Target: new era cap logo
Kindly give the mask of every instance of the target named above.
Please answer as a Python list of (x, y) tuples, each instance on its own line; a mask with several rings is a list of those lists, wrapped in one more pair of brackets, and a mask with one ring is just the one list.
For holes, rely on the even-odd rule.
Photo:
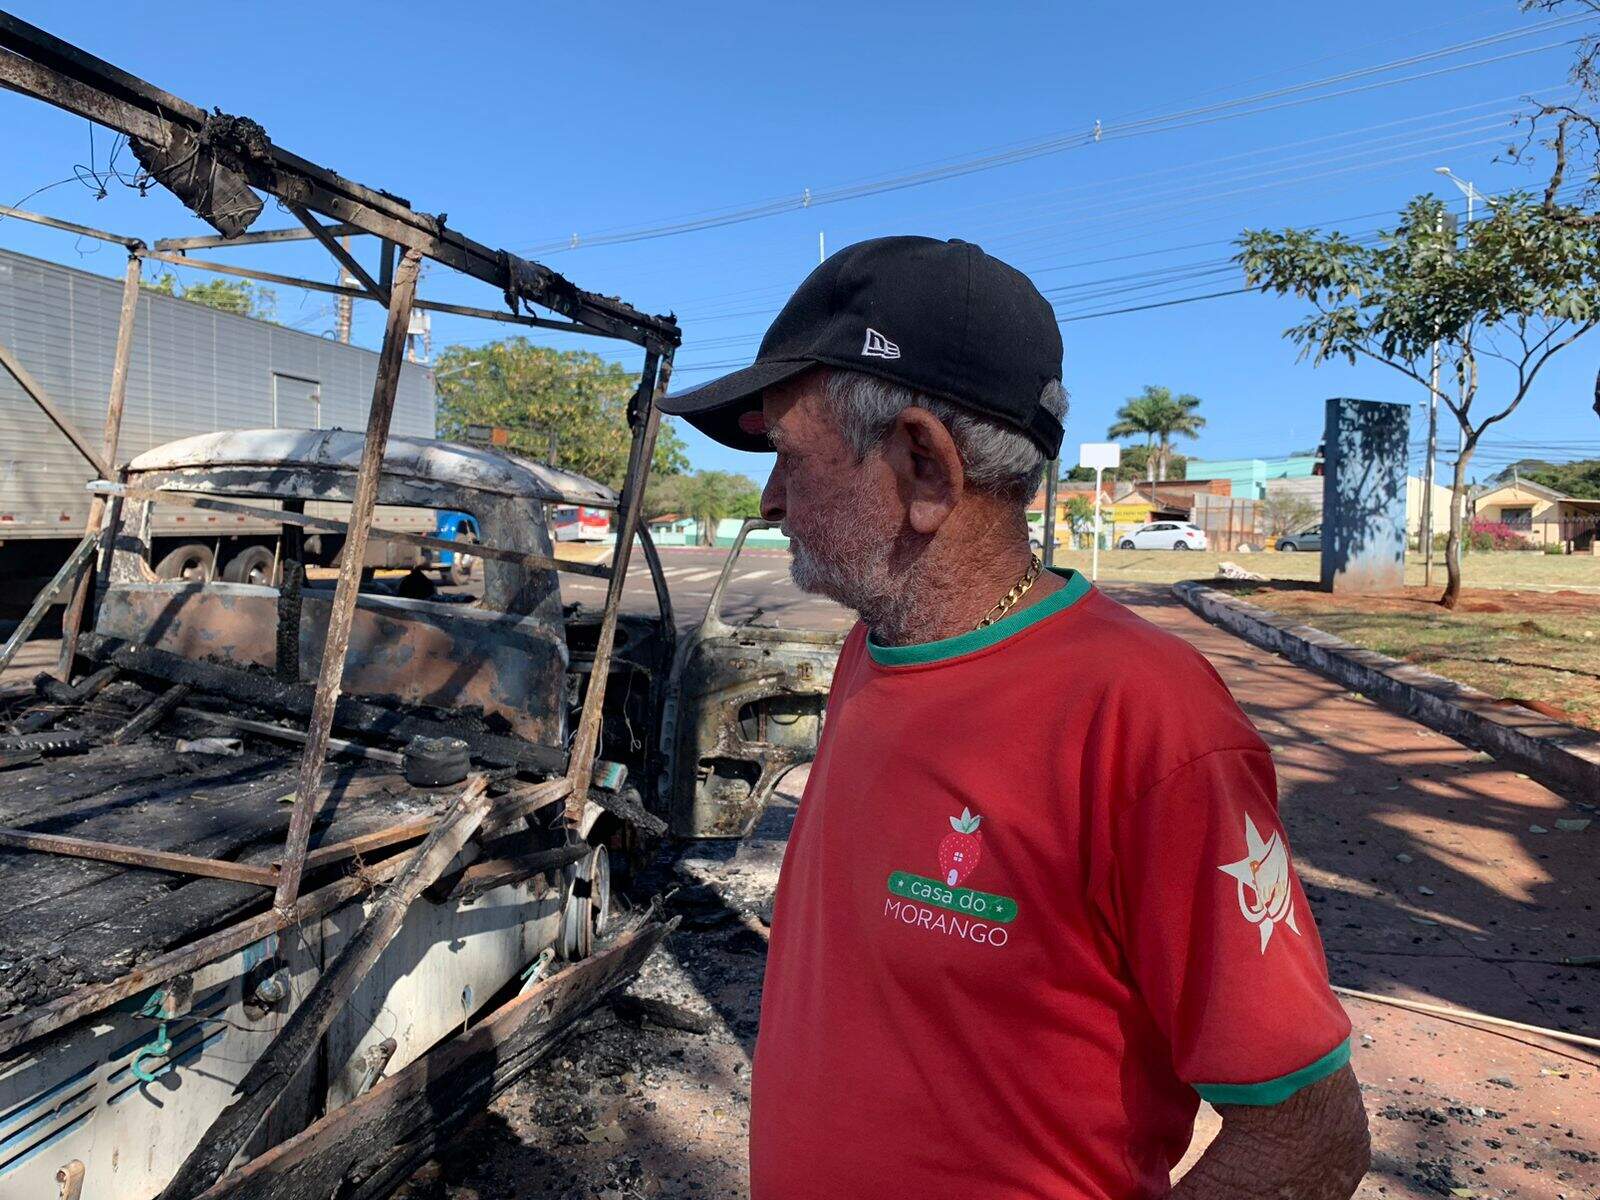
[(866, 331), (865, 342), (860, 355), (888, 359), (898, 359), (901, 355), (900, 349), (897, 344), (891, 341), (879, 332), (869, 327)]

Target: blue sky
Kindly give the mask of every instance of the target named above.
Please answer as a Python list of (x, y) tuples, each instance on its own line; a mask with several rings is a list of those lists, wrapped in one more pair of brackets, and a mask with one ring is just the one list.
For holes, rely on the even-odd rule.
[[(1487, 193), (1539, 184), (1537, 172), (1497, 162), (1525, 94), (1560, 95), (1580, 24), (1540, 30), (1512, 4), (1347, 2), (1337, 10), (1277, 3), (1104, 5), (899, 3), (526, 5), (229, 5), (226, 17), (199, 19), (193, 4), (12, 1), (12, 11), (197, 104), (255, 116), (282, 146), (439, 213), (476, 239), (522, 252), (579, 236), (579, 247), (540, 256), (583, 286), (679, 316), (686, 332), (676, 384), (687, 386), (751, 356), (772, 312), (817, 260), (819, 232), (830, 250), (865, 237), (904, 232), (969, 239), (1028, 272), (1069, 318), (1240, 286), (1227, 243), (1245, 226), (1317, 225), (1366, 234), (1420, 191), (1461, 198), (1432, 168), (1445, 163)], [(1380, 366), (1309, 368), (1280, 335), (1302, 312), (1296, 301), (1245, 295), (1065, 323), (1065, 379), (1073, 398), (1064, 459), (1083, 441), (1101, 440), (1118, 404), (1149, 382), (1200, 395), (1209, 426), (1189, 451), (1208, 457), (1268, 456), (1315, 444), (1328, 395), (1419, 402), (1421, 389)], [(1514, 457), (1600, 455), (1600, 422), (1590, 408), (1600, 331), (1556, 359), (1523, 407), (1480, 452), (1486, 470)], [(86, 121), (0, 92), (0, 201), (12, 203), (91, 162)], [(26, 207), (149, 238), (206, 231), (170, 197), (113, 187), (103, 200), (74, 180), (32, 196)], [(1064, 134), (1069, 148), (985, 171), (826, 206), (800, 208), (800, 196), (958, 160)], [(120, 250), (4, 220), (0, 245), (109, 274), (120, 272)], [(583, 239), (772, 200), (791, 202), (779, 216), (668, 237), (589, 247)], [(1522, 35), (1259, 102), (1253, 112), (1182, 113), (1515, 32)], [(309, 246), (228, 252), (238, 263), (332, 279), (331, 263)], [(279, 319), (316, 333), (332, 329), (331, 297), (282, 289)], [(720, 449), (684, 427), (694, 464), (764, 474), (765, 459)], [(438, 299), (495, 306), (490, 290), (433, 267), (421, 291)], [(435, 345), (481, 342), (501, 332), (478, 321), (436, 316)], [(382, 315), (360, 305), (356, 339), (375, 345)], [(103, 168), (110, 138), (102, 130), (93, 150)]]

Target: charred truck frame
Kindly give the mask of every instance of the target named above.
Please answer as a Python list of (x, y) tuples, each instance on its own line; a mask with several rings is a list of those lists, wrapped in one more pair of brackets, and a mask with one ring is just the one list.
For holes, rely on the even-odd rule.
[[(606, 859), (585, 842), (602, 818), (624, 832), (665, 833), (606, 751), (623, 726), (676, 833), (735, 837), (750, 827), (781, 771), (813, 748), (839, 638), (806, 634), (793, 642), (723, 623), (716, 612), (675, 652), (670, 598), (640, 511), (679, 330), (675, 321), (581, 289), (550, 269), (475, 241), (395, 196), (359, 185), (276, 146), (255, 121), (202, 110), (0, 11), (0, 84), (122, 133), (147, 171), (218, 233), (146, 242), (10, 208), (5, 215), (125, 246), (128, 260), (105, 425), (98, 441), (76, 428), (18, 358), (0, 345), (0, 364), (75, 446), (97, 475), (86, 536), (0, 653), (2, 670), (60, 588), (71, 588), (56, 679), (0, 740), (0, 768), (29, 764), (77, 739), (105, 752), (105, 795), (169, 768), (136, 741), (169, 719), (301, 746), (297, 762), (260, 760), (258, 777), (193, 772), (209, 794), (175, 793), (163, 829), (200, 821), (208, 854), (80, 835), (106, 814), (92, 779), (30, 818), (26, 795), (0, 805), (0, 847), (79, 867), (74, 884), (23, 861), (16, 882), (69, 898), (127, 868), (202, 882), (173, 911), (213, 903), (217, 920), (182, 939), (112, 954), (112, 964), (0, 1017), (0, 1198), (48, 1167), (65, 1197), (387, 1196), (464, 1117), (509, 1083), (571, 1020), (632, 973), (673, 924), (649, 913), (591, 956)], [(117, 451), (142, 266), (148, 259), (381, 303), (387, 315), (366, 433), (279, 430), (203, 435), (153, 450), (119, 469)], [(573, 475), (487, 450), (388, 435), (410, 315), (417, 308), (617, 340), (643, 348), (643, 367), (627, 413), (632, 441), (621, 495)], [(369, 537), (450, 550), (430, 535), (372, 527), (379, 503), (463, 509), (480, 519), (486, 596), (474, 613), (362, 592), (362, 566)], [(158, 502), (279, 524), (282, 587), (154, 578), (142, 532)], [(174, 1065), (224, 1037), (235, 1043), (239, 1078), (194, 1080), (223, 1090), (179, 1146), (99, 1144), (86, 1162), (57, 1152), (99, 1107), (172, 1078)], [(402, 756), (372, 741), (457, 734), (475, 763), (463, 784), (418, 797), (327, 764), (330, 752), (395, 770)], [(334, 285), (190, 257), (192, 251), (308, 240), (319, 242), (358, 285)], [(610, 568), (557, 560), (541, 512), (555, 501), (615, 508), (616, 549)], [(428, 301), (415, 293), (424, 257), (486, 283), (504, 295), (504, 310)], [(418, 1029), (388, 1036), (353, 1010), (442, 980), (456, 1001), (425, 1005)], [(332, 594), (306, 585), (296, 547), (308, 530), (345, 538)], [(60, 713), (104, 701), (124, 685), (135, 690), (131, 715), (98, 734), (54, 728)], [(631, 548), (640, 541), (663, 615), (655, 624), (620, 613)], [(594, 621), (564, 619), (555, 571), (605, 578), (605, 603)], [(499, 934), (496, 967), (462, 987), (459, 963), (437, 966), (478, 933)], [(300, 227), (254, 230), (266, 195), (280, 201)], [(232, 701), (302, 718), (304, 730), (239, 716)], [(664, 701), (657, 669), (668, 663), (698, 690)], [(251, 853), (224, 828), (228, 811), (256, 825)], [(340, 243), (358, 235), (378, 241), (375, 271)], [(516, 993), (517, 950), (547, 944)], [(49, 1067), (49, 1087), (7, 1086)], [(348, 506), (347, 518), (314, 515), (322, 500)], [(479, 903), (467, 913), (415, 903)], [(41, 943), (35, 975), (60, 947)], [(551, 949), (572, 964), (548, 975)], [(333, 738), (335, 725), (370, 741)], [(80, 654), (93, 669), (73, 683)]]

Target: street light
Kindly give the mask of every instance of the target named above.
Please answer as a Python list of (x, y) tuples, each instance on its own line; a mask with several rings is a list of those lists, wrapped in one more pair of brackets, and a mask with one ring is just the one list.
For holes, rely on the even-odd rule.
[(1493, 201), (1479, 192), (1470, 181), (1466, 181), (1455, 175), (1447, 165), (1434, 168), (1435, 173), (1442, 175), (1447, 178), (1461, 190), (1466, 197), (1467, 203), (1466, 219), (1469, 225), (1473, 219), (1473, 206), (1475, 200), (1482, 200), (1486, 207), (1491, 207)]

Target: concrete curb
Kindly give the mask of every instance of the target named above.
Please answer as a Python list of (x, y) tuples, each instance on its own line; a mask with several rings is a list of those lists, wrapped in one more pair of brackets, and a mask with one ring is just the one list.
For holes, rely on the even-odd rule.
[(1411, 719), (1469, 743), (1522, 770), (1547, 787), (1571, 799), (1591, 801), (1600, 796), (1600, 735), (1523, 710), (1501, 706), (1485, 693), (1388, 656), (1368, 650), (1195, 581), (1172, 584), (1172, 594), (1200, 616), (1250, 642), (1309, 667)]

